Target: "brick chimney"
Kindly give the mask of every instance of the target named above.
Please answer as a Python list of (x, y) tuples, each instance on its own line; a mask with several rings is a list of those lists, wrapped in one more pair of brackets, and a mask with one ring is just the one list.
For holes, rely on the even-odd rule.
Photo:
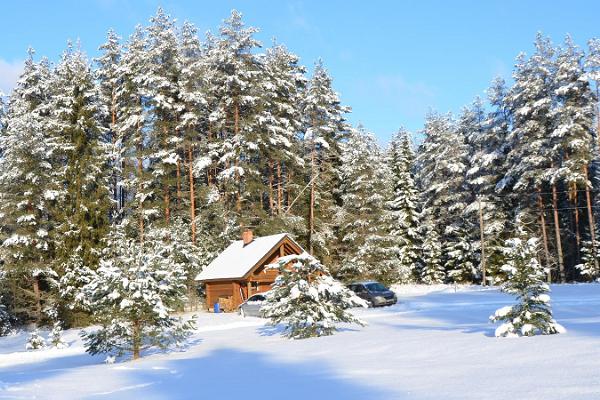
[(245, 229), (242, 233), (242, 237), (243, 245), (244, 247), (249, 244), (253, 241), (253, 234), (252, 230), (248, 229)]

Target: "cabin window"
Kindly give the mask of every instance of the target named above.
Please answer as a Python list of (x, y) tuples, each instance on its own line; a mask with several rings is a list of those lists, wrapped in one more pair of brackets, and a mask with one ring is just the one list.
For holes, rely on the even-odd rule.
[(251, 284), (251, 289), (254, 291), (258, 290), (259, 284), (257, 281), (252, 281)]

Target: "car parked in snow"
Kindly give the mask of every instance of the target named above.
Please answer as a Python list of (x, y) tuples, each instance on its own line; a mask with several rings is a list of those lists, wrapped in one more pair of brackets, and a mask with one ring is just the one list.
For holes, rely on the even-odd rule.
[(265, 294), (267, 293), (259, 293), (251, 296), (238, 307), (238, 314), (243, 317), (250, 316), (257, 317), (261, 317), (261, 308), (264, 303), (266, 299)]
[(385, 306), (392, 305), (397, 303), (397, 297), (395, 293), (381, 283), (374, 281), (366, 281), (364, 282), (356, 282), (348, 285), (348, 288), (354, 292), (359, 297), (367, 301), (370, 307)]

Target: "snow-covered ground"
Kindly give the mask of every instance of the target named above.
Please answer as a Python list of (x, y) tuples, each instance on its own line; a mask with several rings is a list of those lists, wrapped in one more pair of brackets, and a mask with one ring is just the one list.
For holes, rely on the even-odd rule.
[(200, 398), (245, 399), (454, 399), (600, 399), (600, 285), (596, 284), (552, 286), (554, 317), (568, 330), (566, 334), (539, 337), (506, 339), (493, 337), (494, 325), (487, 323), (488, 316), (501, 306), (512, 303), (511, 298), (490, 288), (441, 286), (433, 287), (411, 286), (396, 287), (401, 303), (389, 308), (356, 311), (369, 325), (363, 328), (350, 326), (330, 337), (293, 341), (281, 338), (276, 329), (265, 326), (263, 319), (242, 318), (234, 314), (198, 314), (198, 332), (190, 340), (186, 349), (165, 353), (148, 354), (138, 362), (120, 361), (111, 365), (102, 364), (104, 357), (85, 354), (76, 330), (65, 331), (65, 338), (72, 346), (61, 350), (24, 351), (26, 333), (0, 339), (0, 399), (196, 399)]

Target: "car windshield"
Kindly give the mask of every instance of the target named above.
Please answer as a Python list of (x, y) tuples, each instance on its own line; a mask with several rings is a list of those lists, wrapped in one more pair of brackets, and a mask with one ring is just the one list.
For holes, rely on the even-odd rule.
[(365, 284), (366, 288), (370, 291), (375, 292), (386, 291), (387, 289), (385, 286), (380, 283), (376, 282), (372, 283), (369, 283)]

